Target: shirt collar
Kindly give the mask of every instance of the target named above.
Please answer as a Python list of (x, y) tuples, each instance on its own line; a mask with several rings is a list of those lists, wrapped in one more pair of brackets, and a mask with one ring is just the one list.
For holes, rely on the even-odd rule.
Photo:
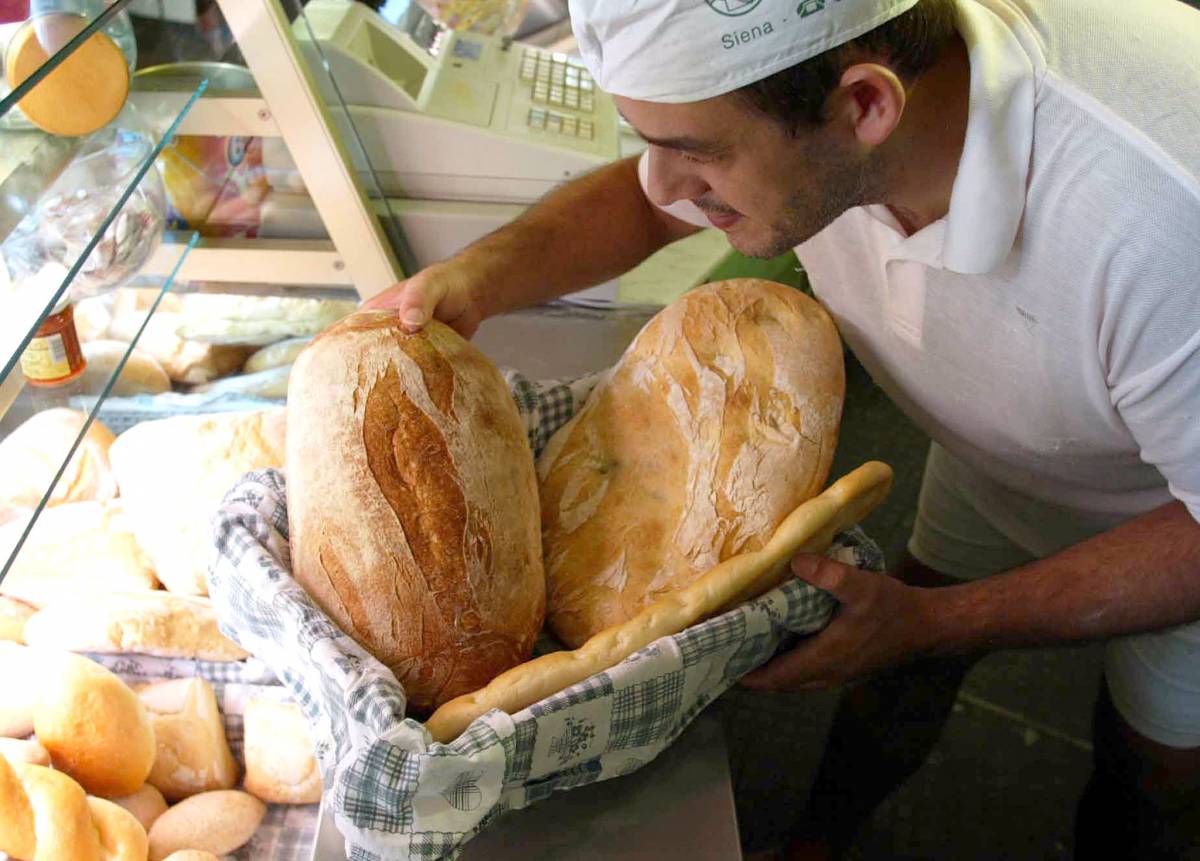
[(968, 49), (971, 71), (968, 123), (962, 155), (952, 192), (941, 257), (945, 269), (964, 274), (982, 274), (999, 266), (1012, 250), (1023, 214), (1032, 148), (1036, 81), (1043, 65), (1042, 55), (1025, 21), (1002, 0), (958, 0), (958, 27)]

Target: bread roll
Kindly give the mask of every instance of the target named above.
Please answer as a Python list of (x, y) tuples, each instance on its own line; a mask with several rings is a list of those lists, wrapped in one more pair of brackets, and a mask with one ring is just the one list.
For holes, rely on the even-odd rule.
[[(7, 576), (0, 585), (0, 592), (39, 608), (66, 595), (77, 600), (88, 594), (120, 590), (154, 589), (159, 585), (151, 562), (138, 545), (119, 499), (101, 502), (91, 501), (65, 504), (44, 510), (36, 522)], [(27, 521), (17, 521), (0, 527), (0, 557), (7, 556), (24, 531)]]
[[(177, 334), (184, 322), (183, 314), (170, 310), (172, 304), (159, 309), (150, 319), (137, 342), (138, 346), (154, 358), (172, 381), (188, 384), (204, 383), (233, 372), (240, 368), (253, 350), (248, 347), (233, 345), (221, 346), (184, 339)], [(146, 316), (145, 309), (131, 308), (118, 297), (108, 331), (112, 338), (129, 342), (133, 342)], [(179, 297), (169, 295), (163, 298), (177, 301)]]
[(101, 861), (101, 848), (99, 830), (93, 820), (86, 793), (76, 781), (62, 772), (36, 765), (22, 764), (10, 766), (0, 758), (0, 851), (23, 861), (62, 860), (79, 861)]
[(110, 295), (103, 295), (81, 299), (76, 302), (73, 315), (78, 336), (82, 343), (106, 338), (112, 318), (112, 301)]
[(358, 301), (307, 298), (193, 293), (182, 297), (180, 337), (216, 344), (244, 344), (267, 345), (289, 337), (314, 335), (357, 309)]
[(37, 610), (33, 606), (11, 597), (0, 594), (0, 641), (8, 641), (23, 643), (23, 631), (26, 620)]
[(207, 595), (205, 576), (213, 545), (212, 518), (227, 493), (247, 471), (284, 465), (285, 412), (281, 409), (175, 417), (138, 424), (121, 434), (110, 451), (124, 506), (131, 519), (138, 541), (151, 558), (160, 581), (173, 593)]
[(38, 740), (49, 751), (54, 767), (70, 775), (90, 793), (103, 796), (129, 795), (145, 782), (155, 758), (155, 739), (147, 711), (134, 692), (120, 679), (105, 668), (81, 656), (63, 652), (39, 656), (40, 688), (33, 712), (33, 721)]
[(485, 356), (446, 326), (436, 322), (415, 336), (404, 333), (394, 312), (364, 312), (338, 323), (314, 341), (295, 363), (289, 394), (288, 487), (293, 576), (339, 625), (394, 672), (407, 691), (410, 706), (420, 713), (479, 685), (529, 656), (544, 615), (544, 587), (538, 531), (536, 485), (531, 454), (515, 404), (498, 371)]
[(131, 812), (109, 800), (88, 796), (87, 802), (92, 822), (98, 834), (102, 861), (142, 861), (148, 857), (149, 848), (147, 831)]
[(204, 791), (232, 788), (237, 782), (239, 769), (227, 742), (221, 716), (213, 689), (208, 682), (200, 677), (154, 683), (137, 692), (149, 710), (157, 747), (157, 753), (147, 783), (157, 788), (168, 801), (175, 801)]
[(244, 748), (246, 768), (245, 789), (266, 803), (305, 804), (320, 802), (322, 782), (309, 729), (298, 705), (256, 698), (248, 701), (244, 713)]
[(219, 632), (216, 615), (208, 598), (176, 595), (159, 591), (107, 593), (106, 594), (53, 602), (26, 621), (24, 636), (30, 645), (88, 652), (113, 654), (138, 653), (162, 657), (198, 659), (213, 661), (234, 661), (246, 658), (249, 654)]
[(210, 852), (199, 850), (179, 850), (166, 857), (165, 861), (222, 861), (217, 856)]
[(6, 759), (10, 764), (23, 763), (47, 766), (51, 764), (49, 754), (41, 744), (34, 739), (5, 738), (0, 738), (0, 756)]
[(832, 320), (816, 302), (794, 288), (747, 278), (708, 285), (687, 294), (652, 318), (574, 419), (552, 436), (538, 463), (550, 626), (563, 642), (576, 648), (597, 632), (627, 620), (662, 595), (681, 589), (726, 558), (762, 547), (785, 516), (823, 488), (835, 449), (844, 391), (842, 347)]
[(81, 786), (65, 774), (43, 766), (24, 764), (11, 766), (0, 757), (0, 851), (10, 857), (27, 861), (145, 861), (148, 854), (148, 837), (140, 823), (127, 811), (104, 799), (87, 796)]
[[(54, 408), (37, 413), (19, 426), (0, 442), (0, 507), (36, 508), (88, 418), (80, 411), (63, 408)], [(88, 500), (104, 500), (117, 496), (117, 485), (109, 464), (109, 449), (115, 437), (100, 421), (93, 421), (50, 496), (49, 505)]]
[(195, 387), (192, 391), (197, 393), (218, 394), (235, 394), (241, 396), (281, 400), (286, 399), (291, 366), (282, 366), (250, 374), (240, 374), (231, 376)]
[(175, 852), (187, 849), (201, 850), (220, 855), (232, 852), (250, 840), (266, 813), (266, 806), (254, 796), (235, 790), (219, 790), (195, 795), (171, 807), (156, 820), (149, 833), (149, 861), (160, 861)]
[(161, 792), (153, 786), (147, 783), (131, 794), (111, 799), (116, 804), (129, 811), (147, 832), (158, 817), (167, 810), (168, 806)]
[(39, 673), (36, 652), (24, 646), (10, 641), (0, 641), (0, 737), (23, 738), (33, 733), (33, 709), (37, 696)]
[(243, 367), (243, 373), (249, 374), (259, 372), (273, 368), (292, 365), (300, 353), (312, 340), (311, 336), (286, 339), (262, 348), (249, 357)]
[[(150, 353), (139, 347), (134, 347), (110, 393), (114, 396), (130, 396), (142, 394), (156, 394), (169, 391), (172, 384), (163, 368)], [(129, 348), (128, 342), (102, 339), (85, 342), (81, 347), (88, 366), (81, 378), (81, 388), (88, 393), (99, 394), (111, 378), (118, 364)]]

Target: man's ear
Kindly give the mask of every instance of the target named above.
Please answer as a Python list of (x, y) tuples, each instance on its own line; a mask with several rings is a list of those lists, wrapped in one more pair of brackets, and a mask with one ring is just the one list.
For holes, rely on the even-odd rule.
[(880, 146), (890, 135), (899, 123), (906, 105), (906, 92), (903, 84), (891, 69), (875, 63), (858, 63), (846, 69), (839, 82), (839, 102), (844, 118), (850, 122), (854, 135), (861, 144), (872, 147)]

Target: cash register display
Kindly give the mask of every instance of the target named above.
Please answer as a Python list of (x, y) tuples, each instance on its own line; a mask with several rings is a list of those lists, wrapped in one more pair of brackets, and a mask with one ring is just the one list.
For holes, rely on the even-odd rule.
[(378, 14), (386, 21), (407, 34), (414, 43), (432, 56), (437, 56), (444, 37), (445, 28), (436, 21), (429, 13), (413, 0), (387, 0), (378, 10)]

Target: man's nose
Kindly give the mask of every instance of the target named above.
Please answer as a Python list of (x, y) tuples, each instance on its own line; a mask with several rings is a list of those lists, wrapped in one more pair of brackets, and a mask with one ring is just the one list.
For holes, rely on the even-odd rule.
[(698, 198), (710, 190), (707, 184), (690, 165), (673, 152), (651, 144), (649, 152), (647, 191), (652, 202), (660, 206), (666, 206), (678, 201)]

